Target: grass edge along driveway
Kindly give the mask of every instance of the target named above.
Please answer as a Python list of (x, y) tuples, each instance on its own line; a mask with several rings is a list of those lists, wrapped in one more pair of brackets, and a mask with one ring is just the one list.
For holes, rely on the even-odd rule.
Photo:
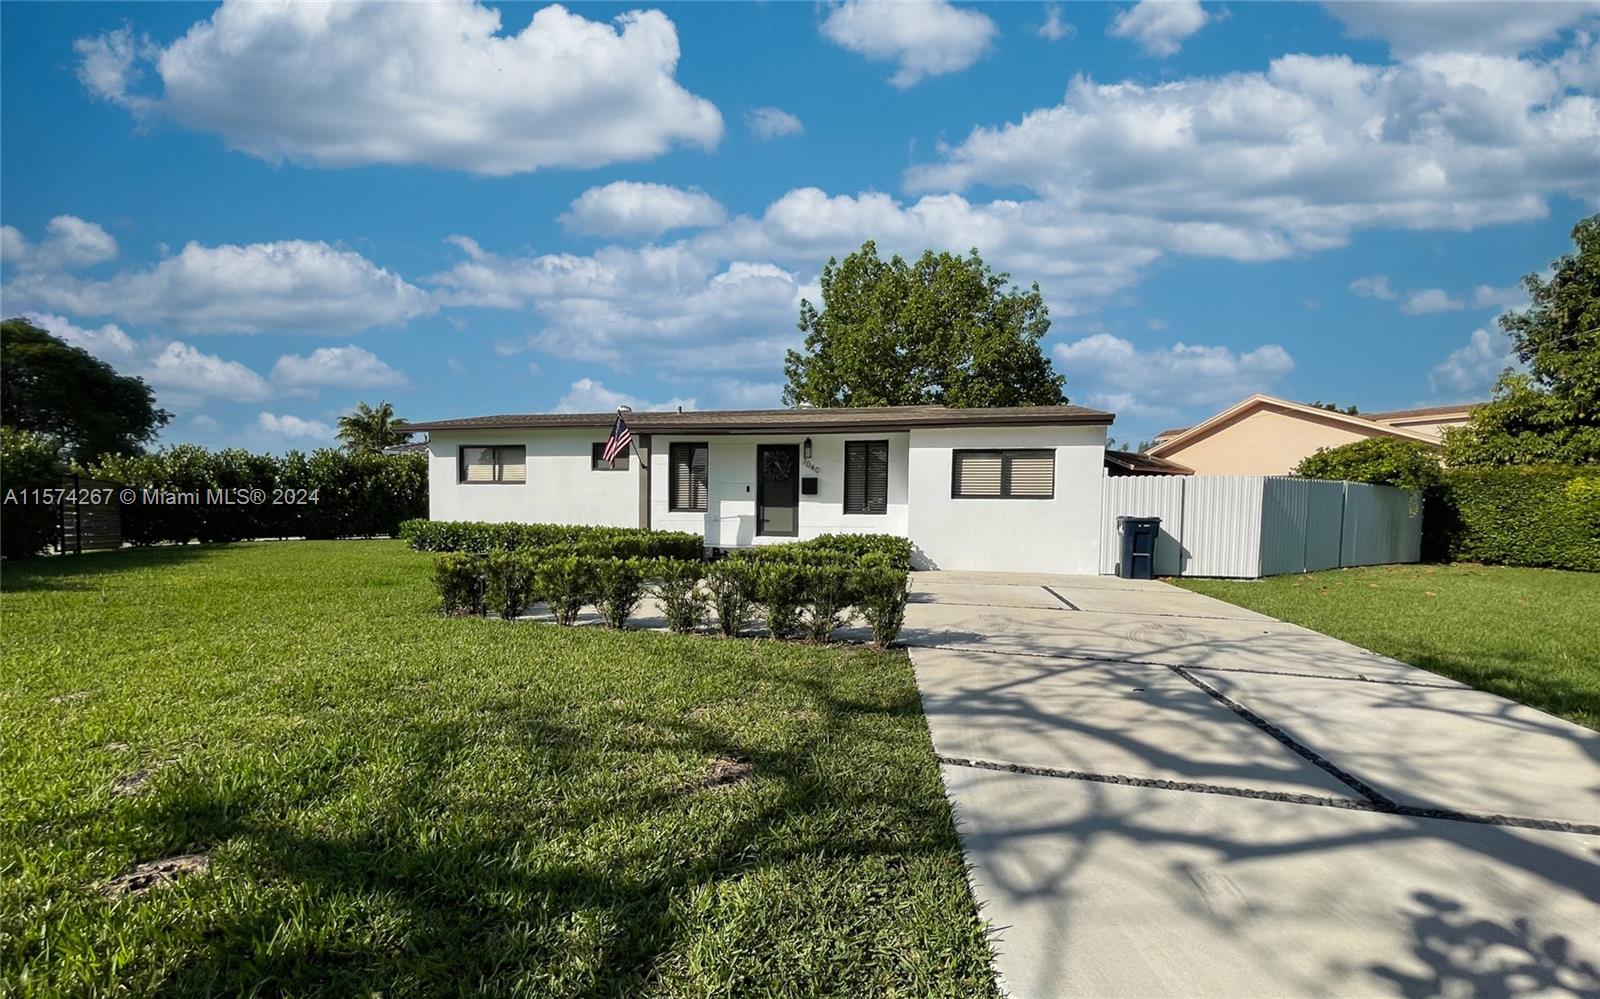
[[(438, 617), (426, 559), (396, 542), (289, 542), (126, 551), (5, 565), (0, 597), (6, 638), (0, 675), (0, 974), (22, 994), (427, 993), (470, 991), (528, 995), (995, 995), (988, 953), (907, 658), (871, 650)], [(210, 870), (112, 899), (107, 882), (144, 862), (189, 855), (204, 857)]]
[(1468, 564), (1440, 565), (1423, 564), (1362, 567), (1248, 581), (1179, 578), (1174, 584), (1298, 624), (1596, 729), (1600, 729), (1600, 579), (1600, 574)]

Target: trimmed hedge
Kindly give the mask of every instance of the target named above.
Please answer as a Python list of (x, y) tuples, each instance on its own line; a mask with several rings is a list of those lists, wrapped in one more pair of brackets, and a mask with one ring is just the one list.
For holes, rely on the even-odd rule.
[(414, 550), (432, 552), (475, 552), (537, 550), (620, 558), (674, 558), (700, 560), (705, 545), (699, 535), (683, 532), (652, 531), (647, 529), (594, 526), (456, 521), (435, 521), (419, 518), (399, 524), (399, 534)]
[(882, 534), (830, 534), (803, 541), (736, 549), (728, 553), (728, 558), (766, 563), (781, 562), (804, 565), (839, 564), (856, 564), (871, 561), (881, 562), (901, 571), (911, 570), (912, 546), (908, 538)]
[(1600, 572), (1600, 467), (1521, 466), (1517, 467), (1446, 469), (1442, 482), (1427, 492), (1424, 521), (1424, 557), (1429, 560), (1450, 560)]
[(0, 555), (7, 559), (31, 556), (43, 552), (56, 538), (59, 510), (57, 505), (39, 502), (33, 490), (61, 488), (66, 469), (60, 458), (57, 443), (53, 438), (33, 432), (9, 427), (0, 427), (0, 497), (7, 500), (0, 509)]
[[(672, 632), (692, 632), (705, 624), (714, 606), (720, 632), (735, 637), (764, 613), (770, 635), (781, 639), (801, 633), (814, 642), (827, 642), (834, 631), (860, 613), (872, 628), (872, 642), (887, 647), (901, 631), (907, 599), (907, 571), (893, 567), (882, 553), (872, 553), (853, 566), (836, 553), (808, 564), (780, 559), (765, 561), (730, 559), (708, 565), (697, 559), (658, 558), (651, 560), (599, 556), (546, 547), (482, 553), (446, 552), (435, 556), (434, 579), (445, 614), (516, 617), (535, 601), (545, 603), (560, 624), (573, 625), (584, 606), (594, 606), (610, 626), (621, 629), (647, 591), (657, 597)], [(823, 558), (813, 551), (806, 558)]]

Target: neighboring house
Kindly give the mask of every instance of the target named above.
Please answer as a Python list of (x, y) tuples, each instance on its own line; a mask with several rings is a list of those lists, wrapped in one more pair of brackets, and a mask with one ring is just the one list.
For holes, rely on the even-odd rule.
[(835, 532), (877, 532), (909, 537), (920, 567), (1085, 573), (1098, 572), (1106, 432), (1113, 414), (1065, 405), (986, 409), (950, 409), (934, 406), (734, 411), (626, 413), (635, 445), (611, 467), (599, 458), (616, 414), (543, 414), (491, 416), (410, 424), (408, 429), (428, 432), (430, 515), (435, 520), (519, 521), (644, 527), (700, 533), (711, 547), (727, 548), (802, 539)]
[(1193, 469), (1175, 462), (1135, 451), (1107, 450), (1104, 459), (1104, 466), (1108, 476), (1147, 475), (1187, 475), (1193, 473)]
[(1443, 428), (1467, 423), (1473, 404), (1351, 415), (1258, 394), (1250, 397), (1195, 426), (1162, 431), (1147, 455), (1184, 465), (1199, 474), (1287, 474), (1316, 450), (1376, 437), (1391, 437), (1437, 445)]

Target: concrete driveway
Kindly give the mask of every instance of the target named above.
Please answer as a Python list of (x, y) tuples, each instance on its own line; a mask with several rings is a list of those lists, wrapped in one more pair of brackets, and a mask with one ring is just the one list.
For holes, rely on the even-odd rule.
[(1002, 984), (1015, 996), (1600, 995), (1600, 734), (1309, 630), (1161, 583), (1089, 577), (944, 572), (915, 574), (905, 635), (984, 916), (993, 924)]

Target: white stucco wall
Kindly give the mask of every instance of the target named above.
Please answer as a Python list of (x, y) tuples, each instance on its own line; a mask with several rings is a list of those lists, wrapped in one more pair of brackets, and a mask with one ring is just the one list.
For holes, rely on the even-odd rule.
[[(687, 436), (652, 435), (651, 526), (656, 529), (701, 532), (711, 546), (732, 547), (800, 540), (828, 533), (879, 533), (907, 535), (907, 433)], [(756, 448), (762, 444), (802, 444), (808, 435), (813, 443), (812, 467), (802, 467), (799, 474), (818, 478), (818, 495), (799, 497), (799, 537), (756, 535)], [(887, 440), (889, 444), (888, 507), (883, 515), (844, 514), (843, 510), (844, 444), (851, 440)], [(702, 442), (708, 445), (708, 509), (704, 512), (676, 512), (669, 510), (669, 449), (672, 442)]]
[[(501, 522), (554, 523), (632, 527), (639, 525), (639, 471), (637, 455), (632, 455), (628, 470), (595, 471), (591, 467), (591, 445), (606, 438), (606, 430), (434, 431), (429, 440), (429, 514), (431, 519)], [(458, 451), (461, 446), (519, 444), (527, 447), (527, 481), (523, 483), (488, 483), (466, 484), (459, 482)]]
[[(1096, 573), (1099, 568), (1101, 484), (1106, 427), (1100, 426), (1049, 426), (916, 429), (909, 434), (909, 534), (917, 550), (919, 568), (1076, 573)], [(1050, 499), (981, 499), (952, 497), (952, 451), (963, 448), (1047, 448), (1056, 450), (1054, 498)]]

